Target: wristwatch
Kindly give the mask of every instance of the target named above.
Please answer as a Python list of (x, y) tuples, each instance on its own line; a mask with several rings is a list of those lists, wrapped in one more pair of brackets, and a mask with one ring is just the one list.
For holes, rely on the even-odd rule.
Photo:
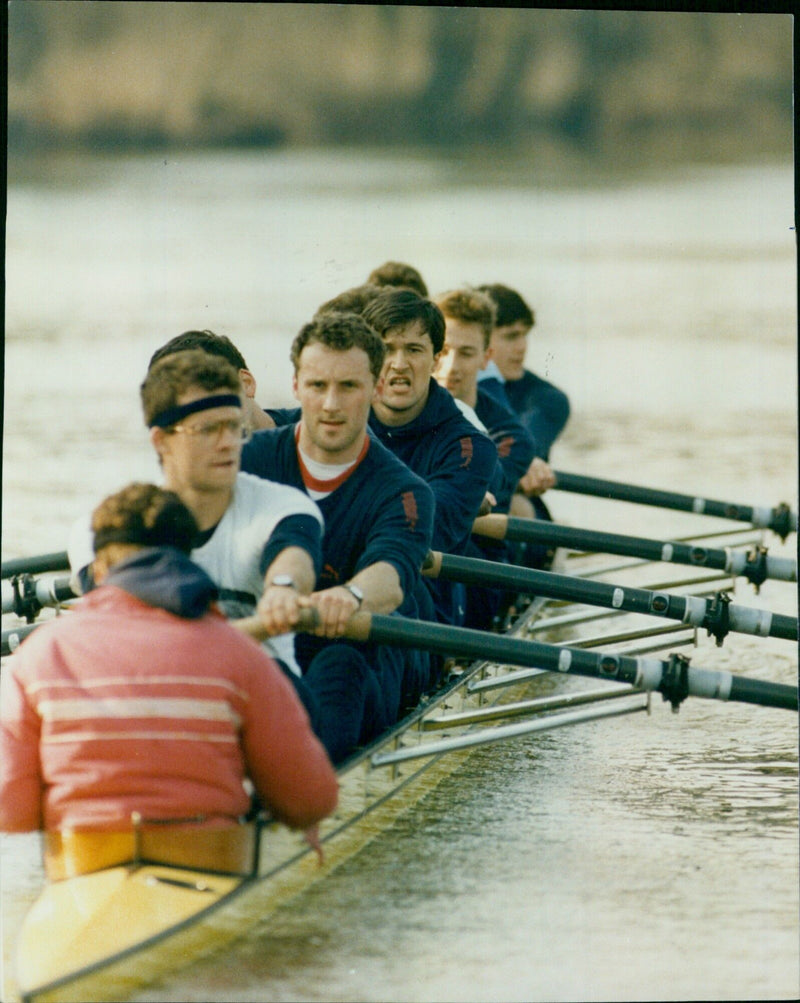
[(287, 574), (278, 574), (269, 582), (269, 586), (289, 587), (290, 588), (296, 589), (296, 585), (292, 577)]
[(345, 583), (341, 586), (350, 592), (358, 602), (359, 609), (364, 600), (364, 593), (360, 587), (352, 583)]

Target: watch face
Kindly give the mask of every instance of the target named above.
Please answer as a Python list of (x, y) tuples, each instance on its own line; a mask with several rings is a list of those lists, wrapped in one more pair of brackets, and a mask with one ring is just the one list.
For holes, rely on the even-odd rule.
[(294, 588), (295, 584), (290, 575), (286, 574), (277, 574), (272, 580), (270, 584), (277, 586), (282, 586)]
[(360, 604), (364, 600), (363, 591), (356, 585), (350, 584), (346, 584), (344, 587), (357, 599)]

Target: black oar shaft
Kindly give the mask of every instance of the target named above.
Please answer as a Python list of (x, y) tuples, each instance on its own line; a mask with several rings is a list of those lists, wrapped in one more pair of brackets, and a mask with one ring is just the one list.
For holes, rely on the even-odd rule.
[(768, 578), (789, 581), (797, 581), (797, 565), (794, 559), (762, 555), (755, 550), (751, 556), (745, 552), (719, 548), (710, 548), (692, 544), (622, 535), (565, 526), (546, 521), (506, 517), (505, 539), (543, 543), (550, 545), (634, 557), (648, 560), (705, 567), (729, 572), (734, 575), (744, 575), (757, 584)]
[(9, 578), (16, 575), (25, 574), (37, 574), (52, 571), (66, 570), (70, 567), (67, 553), (62, 551), (28, 558), (12, 559), (2, 563), (2, 578)]
[(784, 538), (791, 532), (796, 532), (798, 527), (797, 514), (792, 512), (784, 504), (773, 508), (753, 506), (721, 501), (618, 482), (555, 470), (556, 489), (625, 501), (741, 521), (772, 530)]
[(435, 558), (440, 561), (438, 576), (470, 585), (490, 587), (639, 613), (676, 620), (716, 632), (721, 616), (725, 618), (728, 629), (740, 633), (794, 640), (798, 637), (798, 618), (753, 608), (729, 604), (722, 610), (703, 598), (620, 586), (488, 561), (438, 553)]
[[(669, 700), (674, 698), (671, 663), (652, 658), (593, 652), (463, 628), (366, 613), (354, 616), (353, 637), (381, 644), (411, 647), (474, 659), (486, 659), (511, 665), (531, 667), (627, 683), (644, 690), (662, 692)], [(793, 710), (799, 708), (797, 687), (733, 676), (730, 672), (693, 668), (686, 665), (682, 672), (683, 695), (742, 702)]]

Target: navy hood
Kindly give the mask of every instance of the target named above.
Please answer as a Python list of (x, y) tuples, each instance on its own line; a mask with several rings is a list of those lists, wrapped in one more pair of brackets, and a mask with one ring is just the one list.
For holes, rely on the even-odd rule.
[(194, 619), (203, 615), (218, 595), (217, 588), (207, 573), (180, 551), (172, 547), (144, 548), (133, 557), (115, 566), (108, 574), (104, 582), (122, 589), (148, 605), (163, 609), (175, 615), (188, 619)]

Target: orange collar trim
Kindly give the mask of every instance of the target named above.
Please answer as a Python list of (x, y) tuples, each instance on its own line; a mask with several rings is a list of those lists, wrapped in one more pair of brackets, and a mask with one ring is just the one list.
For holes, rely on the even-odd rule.
[(325, 480), (316, 478), (309, 470), (303, 460), (299, 447), (300, 423), (295, 428), (295, 437), (297, 449), (297, 458), (304, 484), (307, 489), (325, 493), (331, 493), (344, 483), (355, 470), (367, 454), (370, 443), (370, 437), (368, 432), (365, 436), (364, 442), (356, 460), (341, 473), (333, 478)]

